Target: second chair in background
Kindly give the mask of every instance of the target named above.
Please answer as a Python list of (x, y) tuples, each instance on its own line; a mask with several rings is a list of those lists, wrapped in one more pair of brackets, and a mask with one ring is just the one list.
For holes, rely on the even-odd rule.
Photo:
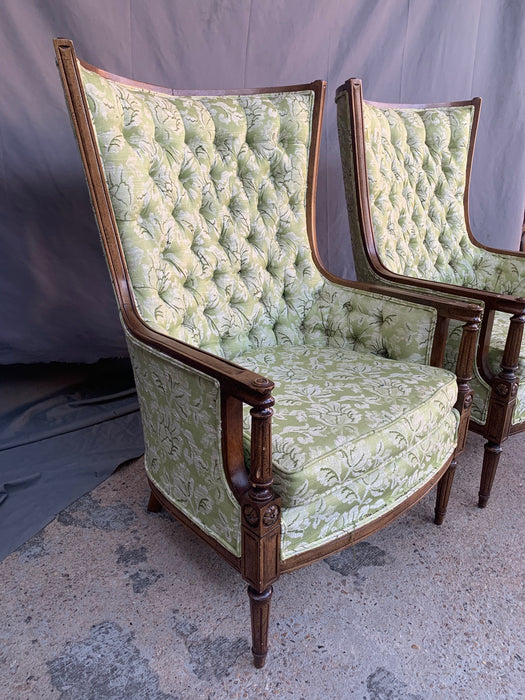
[[(525, 254), (484, 247), (474, 237), (470, 228), (468, 212), (469, 185), (475, 137), (481, 103), (480, 99), (445, 104), (399, 105), (363, 101), (361, 80), (351, 79), (337, 90), (338, 130), (357, 279), (422, 289), (453, 297), (469, 298), (485, 307), (472, 386), (475, 392), (470, 428), (486, 438), (478, 505), (483, 508), (488, 500), (504, 442), (509, 435), (525, 430), (525, 384), (519, 385), (525, 370), (525, 350), (521, 347), (525, 316)], [(453, 368), (458, 345), (457, 328), (451, 325), (446, 365)]]

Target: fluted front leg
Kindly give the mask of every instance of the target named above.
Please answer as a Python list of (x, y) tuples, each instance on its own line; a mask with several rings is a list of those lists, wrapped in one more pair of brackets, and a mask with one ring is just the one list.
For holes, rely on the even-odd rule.
[(147, 508), (148, 512), (156, 513), (161, 511), (162, 510), (162, 506), (161, 504), (153, 493), (152, 491), (150, 495)]
[(455, 406), (460, 415), (457, 443), (452, 460), (447, 470), (438, 483), (437, 490), (434, 522), (438, 525), (442, 524), (445, 517), (452, 485), (457, 465), (457, 457), (464, 449), (473, 400), (473, 391), (470, 387), (469, 383), (472, 378), (472, 370), (475, 356), (480, 320), (479, 315), (474, 315), (463, 327), (459, 351), (456, 366), (456, 372), (458, 388), (458, 394)]
[(262, 668), (266, 660), (268, 645), (268, 639), (270, 604), (273, 591), (272, 585), (260, 593), (250, 586), (248, 586), (248, 592), (250, 600), (251, 621), (252, 629), (252, 651), (255, 668)]
[(475, 316), (463, 326), (461, 339), (456, 366), (456, 372), (458, 388), (458, 395), (455, 407), (460, 412), (460, 421), (458, 431), (458, 439), (455, 457), (461, 453), (464, 449), (470, 418), (473, 400), (473, 392), (469, 383), (472, 379), (472, 373), (475, 357), (477, 345), (478, 335), (481, 320), (479, 316)]
[(502, 448), (500, 444), (489, 441), (484, 445), (484, 458), (478, 498), (478, 507), (482, 508), (486, 507), (489, 498), (496, 473), (500, 457), (502, 452)]

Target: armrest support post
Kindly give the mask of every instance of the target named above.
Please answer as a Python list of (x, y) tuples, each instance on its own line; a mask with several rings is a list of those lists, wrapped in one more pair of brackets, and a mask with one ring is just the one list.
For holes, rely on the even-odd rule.
[(473, 400), (473, 391), (469, 384), (472, 378), (472, 373), (476, 352), (478, 335), (481, 319), (479, 315), (475, 315), (468, 321), (463, 326), (462, 334), (456, 366), (456, 372), (458, 388), (458, 396), (455, 407), (460, 412), (460, 421), (458, 431), (458, 442), (455, 454), (456, 456), (461, 453), (464, 449), (470, 417)]
[(250, 410), (252, 430), (251, 437), (251, 463), (249, 479), (251, 484), (250, 497), (255, 501), (263, 503), (272, 499), (273, 494), (271, 487), (273, 482), (272, 467), (271, 424), (271, 418), (273, 414), (273, 397), (262, 404)]
[(255, 592), (262, 593), (268, 590), (271, 584), (279, 578), (280, 568), (281, 499), (272, 489), (273, 478), (272, 469), (271, 425), (273, 398), (271, 397), (251, 409), (252, 430), (251, 437), (251, 463), (249, 477), (250, 487), (242, 502), (242, 575)]
[(512, 417), (514, 411), (519, 382), (519, 378), (516, 374), (518, 367), (519, 356), (523, 335), (525, 319), (525, 313), (516, 313), (511, 316), (509, 331), (507, 337), (501, 365), (501, 371), (492, 383), (492, 397), (486, 422), (487, 428), (486, 436), (489, 441), (499, 445), (509, 434)]

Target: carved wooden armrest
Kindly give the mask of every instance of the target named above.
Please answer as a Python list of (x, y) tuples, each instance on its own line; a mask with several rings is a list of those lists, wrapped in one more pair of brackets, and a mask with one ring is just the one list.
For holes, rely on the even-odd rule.
[(244, 368), (230, 361), (153, 330), (139, 319), (137, 314), (133, 312), (125, 320), (126, 325), (132, 335), (142, 342), (191, 367), (219, 381), (222, 391), (227, 395), (232, 396), (252, 406), (258, 405), (267, 400), (274, 386), (272, 381), (250, 370)]
[(401, 275), (382, 268), (381, 273), (386, 282), (409, 289), (420, 289), (430, 292), (447, 297), (457, 299), (471, 300), (472, 302), (481, 304), (486, 308), (510, 314), (521, 312), (525, 309), (525, 298), (512, 295), (466, 287)]

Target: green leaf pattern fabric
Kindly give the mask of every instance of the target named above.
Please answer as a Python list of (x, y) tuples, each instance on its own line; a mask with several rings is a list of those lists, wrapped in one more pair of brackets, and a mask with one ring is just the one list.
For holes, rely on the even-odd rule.
[(470, 106), (423, 108), (384, 108), (364, 102), (363, 107), (369, 192), (372, 217), (379, 257), (387, 269), (399, 274), (512, 295), (520, 295), (525, 289), (525, 259), (489, 251), (473, 245), (467, 232), (463, 201), (465, 192), (467, 160), (474, 107)]
[[(351, 532), (383, 513), (392, 509), (420, 487), (423, 480), (433, 474), (443, 465), (454, 449), (459, 414), (451, 410), (457, 394), (455, 376), (435, 368), (392, 361), (347, 349), (326, 349), (322, 354), (309, 346), (283, 346), (259, 350), (238, 358), (243, 365), (272, 377), (276, 383), (274, 394), (276, 401), (272, 427), (274, 483), (283, 500), (281, 557), (287, 558)], [(245, 426), (246, 461), (249, 461), (249, 418), (247, 414)], [(414, 383), (406, 381), (409, 372)]]
[(331, 490), (307, 504), (283, 509), (282, 524), (281, 559), (285, 559), (331, 541), (337, 537), (347, 535), (393, 509), (411, 495), (443, 465), (453, 450), (454, 440), (451, 436), (453, 432), (454, 419), (451, 414), (440, 425), (430, 427), (424, 440), (417, 445), (410, 446), (404, 454), (395, 459), (383, 463), (380, 469), (347, 482), (338, 489)]
[[(384, 107), (365, 102), (363, 106), (369, 198), (375, 242), (380, 260), (387, 269), (401, 275), (519, 296), (525, 295), (525, 258), (497, 253), (475, 246), (469, 238), (464, 215), (464, 200), (467, 160), (474, 108), (470, 106), (438, 107), (425, 109)], [(348, 103), (347, 97), (339, 97), (337, 101), (341, 153), (351, 229), (358, 232), (357, 205), (355, 198), (353, 161)], [(497, 312), (491, 339), (489, 364), (495, 374), (499, 373), (509, 322), (508, 316)], [(472, 385), (475, 393), (471, 419), (482, 425), (486, 422), (490, 389), (475, 367)], [(359, 235), (352, 235), (356, 271), (359, 279), (376, 282), (385, 282), (371, 270)], [(454, 370), (461, 335), (458, 324), (451, 324), (445, 367)], [(525, 381), (518, 388), (517, 404), (511, 423), (516, 424), (525, 420)], [(522, 347), (518, 375), (525, 380), (525, 348)]]
[[(276, 381), (273, 433), (275, 488), (283, 497), (283, 558), (348, 532), (393, 507), (442, 467), (455, 448), (458, 414), (453, 408), (458, 393), (454, 374), (427, 366), (437, 316), (433, 309), (338, 285), (322, 277), (312, 260), (306, 228), (306, 199), (313, 93), (309, 90), (263, 94), (212, 96), (175, 96), (117, 83), (80, 67), (138, 313), (149, 327), (264, 374)], [(224, 475), (221, 448), (220, 388), (217, 382), (147, 347), (128, 334), (144, 425), (147, 475), (184, 514), (236, 555), (240, 556), (240, 510)], [(250, 426), (247, 417), (244, 448), (249, 456)]]
[[(275, 483), (285, 505), (301, 505), (365, 473), (381, 469), (383, 464), (397, 458), (412, 446), (424, 440), (429, 431), (429, 426), (448, 419), (457, 396), (456, 376), (430, 366), (415, 366), (406, 362), (394, 361), (344, 348), (340, 349), (326, 348), (321, 354), (316, 347), (280, 345), (243, 355), (237, 359), (242, 366), (272, 377), (276, 384), (274, 391), (276, 406), (272, 425), (275, 475)], [(250, 425), (248, 421), (246, 428), (248, 437)]]
[(317, 297), (315, 305), (311, 309), (304, 321), (305, 343), (348, 348), (358, 351), (364, 351), (383, 357), (426, 364), (430, 363), (430, 355), (436, 320), (436, 312), (433, 308), (416, 305), (375, 293), (345, 287), (326, 280)]
[(313, 93), (309, 91), (242, 96), (190, 97), (166, 95), (122, 85), (82, 69), (85, 85), (105, 173), (139, 313), (150, 327), (228, 359), (255, 346), (287, 342), (303, 342), (301, 324), (323, 282), (310, 254), (306, 231), (306, 188)]
[(189, 518), (236, 555), (240, 556), (240, 507), (233, 495), (225, 477), (221, 449), (220, 387), (217, 381), (140, 342), (130, 334), (126, 335), (135, 377), (145, 441), (145, 468), (149, 477), (159, 490)]

